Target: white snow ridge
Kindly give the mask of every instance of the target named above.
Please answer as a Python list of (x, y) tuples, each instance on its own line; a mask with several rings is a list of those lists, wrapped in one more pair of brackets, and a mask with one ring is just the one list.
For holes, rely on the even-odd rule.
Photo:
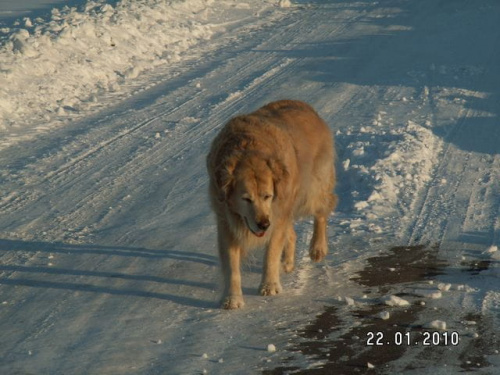
[(99, 93), (117, 90), (120, 84), (158, 66), (178, 61), (181, 54), (202, 41), (208, 40), (219, 27), (206, 21), (211, 1), (199, 0), (186, 0), (170, 2), (151, 0), (123, 0), (113, 6), (102, 1), (89, 1), (81, 8), (53, 9), (50, 20), (35, 20), (24, 27), (10, 30), (7, 40), (0, 48), (0, 132), (19, 131), (37, 121), (46, 121), (55, 116), (77, 112), (94, 104)]

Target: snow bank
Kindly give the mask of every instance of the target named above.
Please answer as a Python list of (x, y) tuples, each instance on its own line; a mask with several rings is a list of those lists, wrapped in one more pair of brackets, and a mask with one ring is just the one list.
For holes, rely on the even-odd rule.
[(123, 0), (113, 6), (103, 1), (87, 1), (82, 8), (53, 9), (50, 20), (24, 18), (17, 28), (0, 30), (5, 34), (0, 50), (0, 134), (13, 129), (19, 131), (36, 122), (43, 123), (57, 116), (78, 112), (93, 105), (102, 93), (116, 91), (126, 80), (135, 78), (144, 72), (158, 66), (179, 61), (183, 53), (195, 45), (210, 38), (223, 28), (212, 21), (211, 15), (220, 13), (226, 8), (242, 6), (237, 0), (216, 3), (212, 0), (177, 0), (173, 1), (141, 0)]
[[(345, 158), (341, 162), (347, 179), (351, 181), (352, 204), (355, 211), (369, 223), (373, 219), (371, 224), (360, 230), (369, 230), (375, 232), (387, 230), (380, 219), (393, 217), (396, 209), (403, 217), (412, 212), (416, 196), (426, 185), (431, 179), (443, 142), (427, 127), (416, 122), (408, 120), (403, 125), (381, 126), (385, 112), (381, 112), (376, 116), (372, 126), (364, 126), (358, 131), (348, 131), (343, 137), (351, 141), (346, 145)], [(350, 228), (359, 230), (359, 222), (353, 221)]]

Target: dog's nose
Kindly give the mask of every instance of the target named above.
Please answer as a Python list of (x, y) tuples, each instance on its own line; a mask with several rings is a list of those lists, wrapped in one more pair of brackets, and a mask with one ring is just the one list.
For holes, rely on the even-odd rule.
[(268, 229), (270, 225), (270, 223), (269, 219), (263, 219), (257, 224), (258, 228), (264, 231)]

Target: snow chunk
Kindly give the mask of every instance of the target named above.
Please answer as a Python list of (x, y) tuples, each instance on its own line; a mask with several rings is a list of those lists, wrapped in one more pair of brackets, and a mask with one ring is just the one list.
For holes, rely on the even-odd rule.
[(290, 8), (292, 5), (290, 1), (291, 0), (279, 0), (278, 2), (278, 6), (281, 8)]
[(425, 328), (430, 329), (446, 330), (446, 328), (447, 326), (445, 321), (439, 320), (435, 320), (430, 322), (424, 326)]
[(273, 344), (268, 344), (267, 346), (267, 350), (269, 353), (273, 353), (277, 351), (275, 350), (277, 350), (275, 345)]
[(483, 253), (489, 255), (490, 255), (492, 259), (499, 260), (500, 260), (500, 253), (497, 246), (492, 245)]
[(490, 254), (492, 254), (498, 251), (498, 247), (493, 245), (489, 247), (485, 252), (485, 253)]
[(354, 306), (355, 304), (355, 303), (354, 299), (353, 299), (349, 297), (345, 297), (345, 300), (348, 306)]
[(451, 284), (449, 283), (439, 283), (437, 287), (438, 287), (439, 290), (445, 292), (445, 291), (449, 291), (451, 287)]
[(369, 207), (369, 203), (365, 201), (361, 201), (356, 203), (355, 203), (354, 207), (359, 211), (363, 210), (368, 207)]
[(387, 311), (382, 311), (384, 312), (381, 312), (377, 315), (380, 319), (384, 320), (388, 320), (390, 317), (390, 313)]
[(408, 301), (396, 296), (392, 295), (388, 296), (386, 296), (381, 299), (382, 302), (389, 306), (409, 306), (410, 304)]
[(369, 362), (367, 362), (367, 368), (370, 369), (374, 369), (375, 367), (375, 365), (374, 365)]
[(422, 297), (434, 299), (439, 299), (442, 297), (442, 293), (441, 290), (433, 290), (423, 289), (419, 289), (415, 291), (416, 294)]

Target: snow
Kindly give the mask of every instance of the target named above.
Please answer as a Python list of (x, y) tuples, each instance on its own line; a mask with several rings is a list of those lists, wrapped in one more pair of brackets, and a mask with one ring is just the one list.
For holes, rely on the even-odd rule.
[(431, 329), (446, 330), (446, 328), (447, 326), (445, 321), (439, 320), (434, 320), (425, 325), (425, 328)]
[(418, 295), (427, 298), (434, 299), (438, 299), (442, 297), (442, 293), (441, 290), (436, 290), (422, 289), (418, 289), (414, 292)]
[(273, 344), (268, 344), (267, 346), (267, 350), (269, 353), (273, 353), (277, 351), (275, 350), (277, 350), (275, 345)]
[(390, 317), (390, 312), (386, 311), (385, 311), (378, 313), (378, 317), (383, 320), (388, 320)]
[(409, 301), (406, 300), (397, 296), (391, 295), (389, 296), (385, 296), (380, 300), (386, 305), (391, 306), (395, 306), (399, 307), (404, 306), (408, 306), (410, 305)]
[(438, 287), (439, 290), (444, 292), (449, 291), (452, 285), (450, 284), (452, 283), (439, 283), (437, 287)]
[(200, 0), (179, 0), (172, 2), (159, 2), (155, 0), (144, 0), (130, 1), (124, 0), (113, 5), (100, 1), (89, 1), (78, 7), (53, 8), (49, 19), (38, 18), (5, 30), (4, 42), (0, 46), (0, 63), (2, 70), (0, 77), (0, 129), (4, 143), (8, 140), (7, 145), (35, 131), (47, 131), (47, 122), (54, 126), (72, 117), (77, 117), (99, 107), (99, 97), (105, 94), (126, 91), (125, 85), (146, 72), (180, 62), (193, 46), (206, 42), (215, 34), (226, 32), (225, 22), (213, 18), (215, 14), (223, 14), (226, 10), (241, 6), (238, 1), (226, 1), (216, 5), (212, 1)]
[[(0, 320), (1, 373), (101, 374), (166, 373), (170, 374), (292, 372), (348, 373), (354, 369), (382, 369), (388, 373), (456, 373), (471, 370), (494, 374), (500, 364), (497, 333), (500, 326), (499, 262), (500, 202), (499, 58), (500, 6), (497, 1), (469, 2), (402, 1), (370, 2), (192, 0), (52, 1), (37, 4), (24, 0), (0, 9)], [(337, 144), (339, 207), (329, 219), (329, 254), (322, 264), (311, 263), (307, 252), (313, 225), (311, 220), (297, 222), (297, 270), (282, 277), (283, 294), (264, 298), (257, 293), (262, 267), (262, 252), (250, 253), (242, 268), (246, 308), (231, 312), (220, 310), (221, 282), (216, 247), (216, 226), (208, 203), (205, 157), (211, 140), (226, 121), (236, 114), (249, 112), (270, 101), (287, 97), (309, 101), (332, 128)], [(401, 353), (386, 345), (368, 349), (365, 331), (418, 334), (423, 330), (460, 334), (460, 345), (425, 348), (418, 344)]]

